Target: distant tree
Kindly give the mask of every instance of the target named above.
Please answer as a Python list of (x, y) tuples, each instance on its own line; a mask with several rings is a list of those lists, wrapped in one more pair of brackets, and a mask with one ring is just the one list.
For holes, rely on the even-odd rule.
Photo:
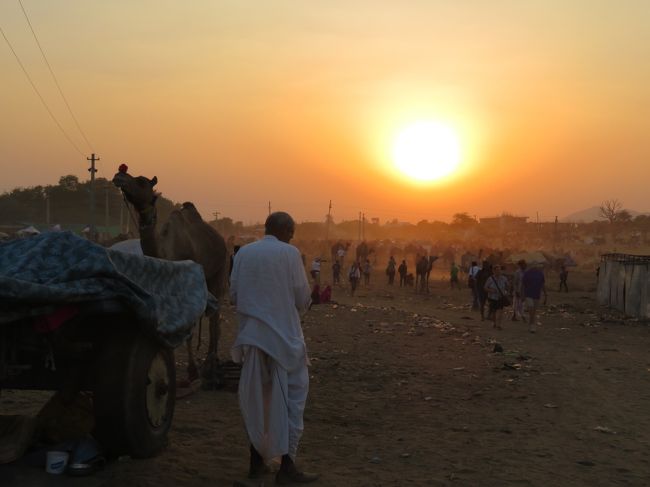
[(599, 207), (599, 215), (606, 219), (611, 223), (613, 223), (618, 220), (618, 216), (622, 209), (622, 203), (617, 199), (604, 201)]
[(619, 211), (616, 216), (616, 221), (623, 222), (629, 222), (632, 220), (632, 216), (628, 210), (624, 209), (620, 211)]
[(77, 191), (79, 184), (79, 180), (77, 176), (73, 175), (66, 175), (60, 177), (59, 182), (59, 186), (63, 189), (70, 191)]
[(475, 219), (466, 212), (458, 213), (453, 215), (452, 220), (452, 224), (461, 226), (465, 226), (470, 225), (476, 223)]

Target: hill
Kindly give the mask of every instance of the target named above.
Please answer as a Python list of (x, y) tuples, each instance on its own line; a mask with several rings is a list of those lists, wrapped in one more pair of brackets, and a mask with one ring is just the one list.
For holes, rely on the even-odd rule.
[[(561, 221), (565, 222), (584, 223), (589, 223), (593, 221), (605, 221), (606, 219), (601, 216), (600, 213), (599, 206), (593, 206), (593, 207), (581, 210), (570, 214), (562, 218)], [(625, 208), (633, 218), (639, 215), (648, 215), (648, 212), (643, 212), (629, 209)]]

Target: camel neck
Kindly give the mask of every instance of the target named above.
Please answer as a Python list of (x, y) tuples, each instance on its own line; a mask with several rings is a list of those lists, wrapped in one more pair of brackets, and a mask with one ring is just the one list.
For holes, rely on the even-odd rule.
[(139, 211), (139, 230), (141, 242), (141, 245), (144, 255), (155, 257), (159, 257), (156, 239), (156, 230), (157, 212), (155, 206), (151, 206)]
[(145, 227), (149, 227), (150, 226), (155, 227), (157, 218), (157, 212), (156, 207), (154, 205), (138, 210), (139, 218), (139, 225), (141, 229)]

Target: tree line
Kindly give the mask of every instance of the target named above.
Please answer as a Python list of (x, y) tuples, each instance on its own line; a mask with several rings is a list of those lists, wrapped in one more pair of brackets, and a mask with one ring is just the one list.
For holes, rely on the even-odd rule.
[[(72, 224), (88, 225), (91, 221), (90, 204), (90, 181), (81, 182), (76, 175), (62, 175), (56, 185), (36, 186), (24, 188), (17, 188), (0, 195), (0, 225), (20, 225), (33, 224), (37, 225)], [(97, 226), (119, 226), (121, 221), (125, 226), (128, 215), (121, 192), (111, 181), (104, 178), (97, 178), (94, 182), (95, 198), (94, 221)], [(160, 196), (157, 201), (159, 221), (164, 221), (172, 210), (180, 206), (166, 198)]]

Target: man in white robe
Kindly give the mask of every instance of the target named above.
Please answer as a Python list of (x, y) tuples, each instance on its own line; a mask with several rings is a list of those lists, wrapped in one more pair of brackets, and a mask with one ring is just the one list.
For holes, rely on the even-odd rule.
[(319, 476), (299, 471), (294, 463), (303, 429), (303, 416), (309, 383), (307, 352), (300, 321), (300, 314), (309, 308), (311, 292), (299, 250), (288, 243), (293, 236), (295, 223), (288, 213), (277, 212), (270, 215), (265, 223), (266, 233), (264, 238), (241, 248), (234, 259), (230, 290), (232, 302), (236, 304), (239, 324), (239, 331), (232, 349), (233, 361), (243, 363), (239, 386), (239, 401), (251, 446), (249, 478), (259, 478), (269, 470), (265, 462), (277, 457), (282, 457), (281, 467), (276, 476), (276, 484), (312, 482)]

